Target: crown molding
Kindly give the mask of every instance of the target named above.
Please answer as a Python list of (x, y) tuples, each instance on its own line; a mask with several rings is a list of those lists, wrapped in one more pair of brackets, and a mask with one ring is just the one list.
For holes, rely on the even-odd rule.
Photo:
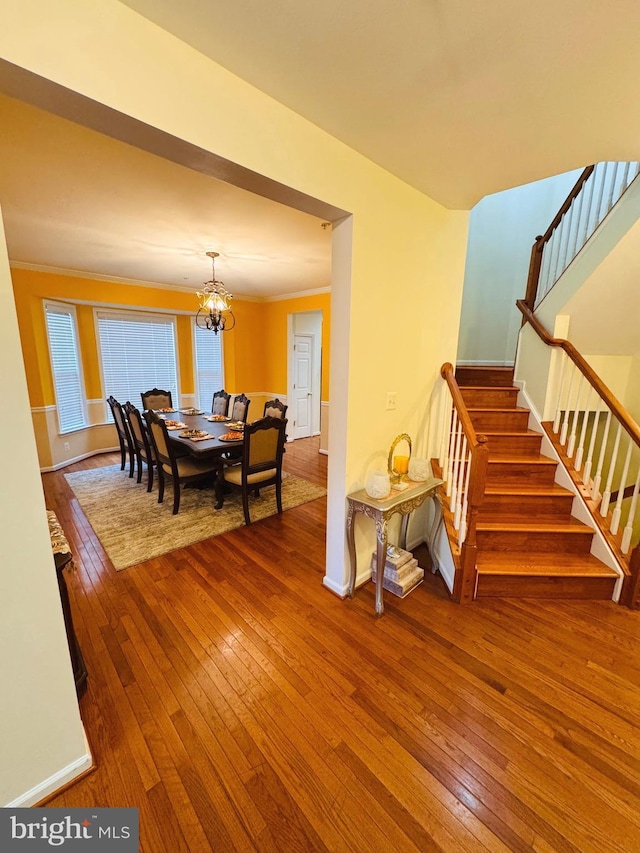
[[(170, 284), (144, 280), (129, 279), (116, 276), (109, 276), (103, 274), (18, 261), (10, 261), (10, 267), (56, 275), (60, 275), (85, 279), (126, 285), (185, 292), (195, 295), (195, 290), (193, 285)], [(301, 291), (285, 294), (279, 294), (271, 296), (260, 296), (246, 295), (235, 292), (232, 297), (240, 301), (264, 303), (311, 296), (331, 292), (330, 286), (306, 291)]]

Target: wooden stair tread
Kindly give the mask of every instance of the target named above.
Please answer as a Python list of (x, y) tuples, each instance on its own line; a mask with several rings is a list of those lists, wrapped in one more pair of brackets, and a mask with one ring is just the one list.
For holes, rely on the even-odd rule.
[(460, 392), (469, 391), (509, 391), (514, 391), (519, 392), (519, 388), (514, 385), (509, 386), (481, 385), (459, 385)]
[(545, 496), (543, 497), (574, 495), (571, 491), (555, 483), (549, 486), (539, 485), (513, 485), (488, 482), (485, 491), (485, 495), (526, 496)]
[(515, 406), (513, 407), (467, 407), (467, 411), (470, 413), (488, 412), (495, 413), (506, 413), (511, 415), (513, 412), (530, 414), (529, 408)]
[(508, 575), (514, 576), (551, 575), (558, 577), (594, 577), (617, 578), (617, 573), (592, 555), (563, 554), (518, 552), (500, 552), (487, 551), (477, 553), (477, 569), (479, 574)]
[(567, 522), (533, 521), (535, 522), (522, 521), (506, 522), (502, 520), (498, 522), (477, 521), (477, 531), (542, 533), (575, 534), (592, 534), (595, 532), (592, 528), (576, 519), (572, 518)]
[[(488, 430), (484, 429), (481, 433), (489, 439), (493, 436), (498, 437), (524, 437), (528, 436), (533, 437), (542, 437), (543, 434), (534, 430), (528, 428), (520, 431), (512, 430), (495, 430), (497, 429)], [(518, 409), (509, 409), (510, 412)]]
[(529, 457), (520, 455), (516, 456), (506, 456), (495, 457), (495, 458), (490, 457), (488, 461), (489, 465), (495, 464), (500, 465), (510, 464), (517, 465), (551, 465), (555, 467), (557, 466), (557, 462), (549, 457), (539, 456), (531, 456)]

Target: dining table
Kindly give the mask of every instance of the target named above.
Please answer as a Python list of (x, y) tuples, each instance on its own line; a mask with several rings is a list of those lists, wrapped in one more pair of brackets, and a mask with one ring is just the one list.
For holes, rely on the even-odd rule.
[[(220, 461), (220, 468), (214, 484), (216, 498), (215, 509), (219, 510), (223, 506), (225, 489), (220, 472), (224, 463), (223, 458), (225, 454), (233, 453), (238, 460), (241, 458), (244, 441), (243, 429), (234, 430), (230, 428), (229, 423), (235, 423), (231, 418), (227, 418), (223, 421), (208, 421), (212, 413), (199, 411), (195, 413), (188, 409), (179, 409), (172, 412), (157, 412), (162, 419), (178, 421), (187, 426), (175, 429), (167, 427), (167, 436), (170, 441), (195, 458), (203, 460), (212, 460), (217, 457)], [(195, 440), (183, 435), (184, 430), (203, 430), (211, 437)], [(230, 441), (224, 441), (219, 437), (232, 432), (238, 437)]]

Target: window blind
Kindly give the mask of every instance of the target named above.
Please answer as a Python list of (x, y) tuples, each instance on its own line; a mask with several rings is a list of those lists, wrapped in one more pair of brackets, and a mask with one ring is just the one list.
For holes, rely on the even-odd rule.
[(170, 391), (175, 406), (179, 404), (174, 319), (170, 317), (99, 311), (97, 315), (105, 397), (113, 396), (123, 404), (130, 400), (137, 408), (141, 406), (141, 393), (154, 388)]
[(77, 342), (75, 315), (73, 308), (48, 304), (45, 307), (49, 347), (53, 374), (60, 432), (68, 432), (86, 426), (86, 420), (83, 396), (81, 370)]
[(210, 411), (214, 392), (221, 390), (223, 385), (222, 337), (198, 326), (194, 322), (193, 326), (194, 330), (196, 374), (198, 405), (203, 411)]

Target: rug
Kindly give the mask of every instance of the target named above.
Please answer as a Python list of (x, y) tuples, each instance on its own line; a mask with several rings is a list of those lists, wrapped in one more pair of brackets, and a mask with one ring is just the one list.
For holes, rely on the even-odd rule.
[[(179, 514), (172, 515), (173, 489), (171, 481), (165, 489), (164, 503), (158, 505), (156, 480), (151, 494), (146, 491), (146, 472), (140, 485), (117, 465), (64, 474), (78, 501), (114, 566), (118, 571), (165, 553), (226, 532), (244, 525), (241, 493), (237, 491), (225, 496), (224, 507), (217, 512), (214, 508), (215, 498), (213, 489), (188, 488), (182, 490)], [(326, 495), (324, 488), (292, 475), (284, 474), (282, 486), (283, 511)], [(276, 514), (275, 487), (271, 486), (260, 491), (260, 497), (250, 496), (250, 513), (252, 523)]]

